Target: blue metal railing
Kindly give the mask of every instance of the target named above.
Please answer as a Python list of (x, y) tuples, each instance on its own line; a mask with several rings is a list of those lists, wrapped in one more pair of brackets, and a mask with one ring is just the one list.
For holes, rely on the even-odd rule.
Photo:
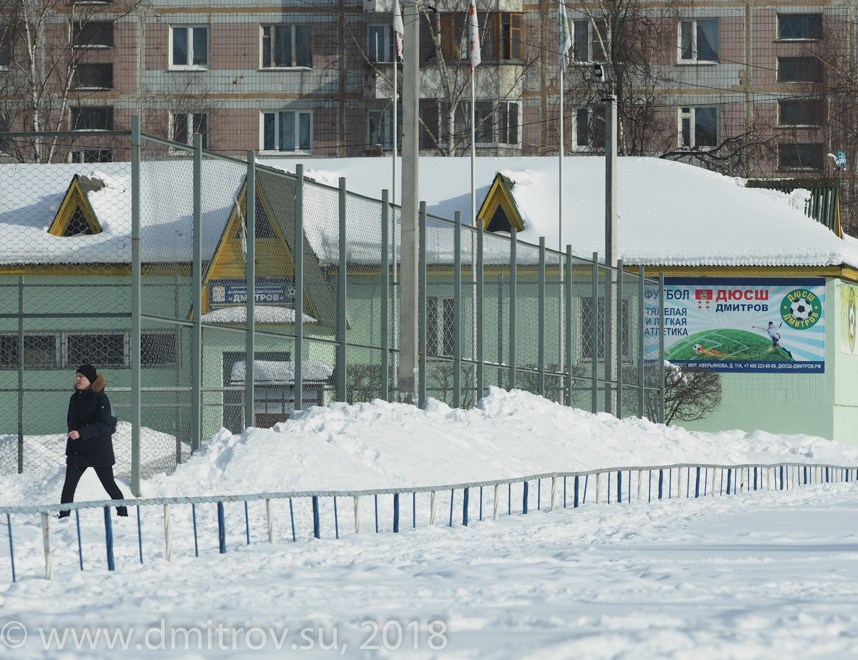
[[(659, 466), (605, 468), (578, 472), (554, 472), (507, 479), (432, 486), (340, 491), (308, 491), (97, 501), (57, 504), (0, 507), (0, 516), (5, 514), (10, 575), (13, 582), (17, 581), (13, 518), (39, 516), (43, 543), (46, 578), (50, 579), (53, 568), (51, 516), (62, 509), (74, 511), (79, 568), (84, 571), (84, 544), (81, 536), (80, 511), (103, 509), (104, 539), (107, 568), (112, 572), (116, 567), (114, 523), (110, 507), (123, 505), (136, 508), (137, 555), (143, 564), (143, 510), (156, 506), (163, 506), (164, 558), (170, 561), (173, 555), (173, 507), (189, 505), (195, 558), (200, 554), (198, 509), (203, 505), (215, 504), (217, 548), (220, 553), (228, 552), (226, 503), (243, 503), (243, 522), (246, 544), (250, 546), (252, 539), (249, 503), (264, 501), (268, 543), (277, 542), (274, 527), (274, 501), (287, 502), (292, 543), (298, 540), (296, 525), (303, 523), (309, 528), (313, 539), (322, 539), (322, 503), (331, 498), (334, 538), (341, 537), (340, 516), (336, 498), (352, 497), (354, 501), (354, 533), (361, 532), (360, 500), (373, 496), (375, 532), (380, 532), (384, 512), (380, 513), (379, 500), (389, 496), (392, 533), (400, 533), (402, 526), (401, 495), (412, 494), (411, 528), (416, 528), (418, 516), (417, 497), (419, 493), (429, 493), (429, 525), (436, 524), (437, 494), (449, 492), (450, 501), (449, 526), (454, 526), (457, 491), (462, 493), (461, 525), (471, 525), (471, 490), (479, 488), (477, 511), (480, 522), (484, 519), (484, 488), (492, 493), (492, 518), (497, 519), (501, 512), (502, 486), (506, 486), (507, 514), (513, 515), (513, 489), (520, 485), (522, 514), (530, 513), (533, 498), (531, 482), (536, 482), (536, 508), (542, 512), (542, 481), (550, 481), (550, 510), (583, 506), (589, 502), (618, 503), (661, 499), (732, 495), (760, 490), (783, 490), (810, 484), (858, 481), (858, 467), (793, 463), (728, 465), (683, 463)], [(296, 516), (294, 501), (308, 501), (311, 507), (309, 521)], [(558, 504), (558, 487), (562, 482), (562, 501)]]

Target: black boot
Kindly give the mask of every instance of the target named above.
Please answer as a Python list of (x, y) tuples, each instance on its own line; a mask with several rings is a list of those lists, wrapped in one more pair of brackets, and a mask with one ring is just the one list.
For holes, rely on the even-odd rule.
[(123, 506), (118, 506), (117, 509), (117, 515), (121, 517), (128, 517), (128, 514), (127, 507)]

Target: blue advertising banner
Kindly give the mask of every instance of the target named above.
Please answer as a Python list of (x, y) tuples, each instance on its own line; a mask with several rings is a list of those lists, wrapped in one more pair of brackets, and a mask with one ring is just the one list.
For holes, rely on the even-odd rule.
[[(673, 363), (723, 372), (823, 373), (825, 358), (824, 279), (724, 278), (667, 278), (665, 282), (664, 338), (665, 359)], [(648, 292), (646, 311), (646, 352), (648, 357), (656, 358), (658, 349), (659, 310), (656, 297)]]
[[(255, 283), (255, 303), (265, 305), (286, 305), (294, 303), (294, 280), (289, 278), (270, 279), (257, 279)], [(245, 280), (212, 280), (209, 284), (209, 304), (212, 309), (247, 304), (247, 285)]]

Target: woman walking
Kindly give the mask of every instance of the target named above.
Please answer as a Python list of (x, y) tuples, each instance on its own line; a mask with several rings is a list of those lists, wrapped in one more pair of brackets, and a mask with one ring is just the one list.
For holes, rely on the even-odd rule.
[[(106, 379), (90, 364), (83, 364), (77, 370), (75, 376), (75, 390), (70, 399), (67, 417), (66, 474), (61, 496), (61, 503), (73, 502), (76, 488), (85, 470), (90, 466), (94, 469), (102, 485), (112, 499), (125, 499), (116, 483), (113, 472), (115, 461), (111, 430), (111, 406), (105, 391)], [(120, 516), (128, 516), (126, 506), (119, 506), (116, 513)], [(71, 513), (67, 510), (59, 513), (60, 518), (68, 517)]]

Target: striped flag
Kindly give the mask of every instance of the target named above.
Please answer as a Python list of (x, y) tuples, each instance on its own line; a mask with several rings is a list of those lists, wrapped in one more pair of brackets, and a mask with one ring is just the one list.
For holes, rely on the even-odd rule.
[(480, 43), (479, 28), (476, 10), (475, 0), (470, 0), (468, 12), (469, 17), (468, 30), (469, 52), (469, 57), (472, 70), (481, 63)]
[(404, 27), (399, 0), (394, 0), (393, 15), (393, 27), (395, 42), (395, 55), (397, 61), (401, 61), (403, 56)]
[(567, 13), (565, 7), (564, 0), (559, 0), (558, 14), (559, 28), (559, 48), (560, 66), (565, 69), (568, 65), (569, 57), (568, 53), (572, 46), (572, 40)]

